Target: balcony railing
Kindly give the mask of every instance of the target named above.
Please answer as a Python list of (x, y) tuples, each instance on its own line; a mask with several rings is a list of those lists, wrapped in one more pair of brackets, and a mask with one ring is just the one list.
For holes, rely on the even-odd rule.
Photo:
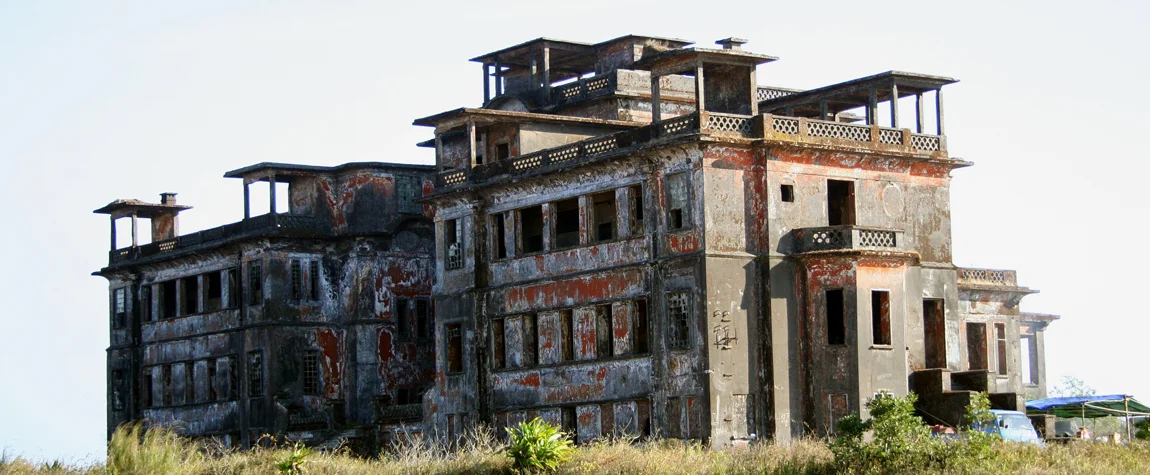
[(802, 91), (780, 88), (759, 86), (756, 92), (756, 98), (758, 102), (761, 102), (791, 95)]
[(124, 248), (111, 251), (109, 255), (110, 263), (116, 263), (168, 253), (205, 244), (225, 241), (239, 236), (283, 233), (290, 234), (301, 232), (314, 232), (318, 230), (315, 218), (310, 216), (283, 214), (266, 214), (253, 217), (246, 220), (180, 236), (173, 239), (159, 241), (141, 246)]
[(412, 404), (389, 406), (382, 406), (378, 408), (377, 423), (390, 423), (416, 421), (422, 420), (423, 414), (423, 409), (422, 404)]
[(489, 179), (506, 174), (516, 174), (557, 164), (565, 164), (608, 154), (659, 138), (696, 134), (730, 138), (757, 139), (818, 144), (846, 147), (865, 147), (897, 152), (926, 154), (945, 153), (945, 137), (912, 133), (908, 130), (802, 118), (768, 115), (753, 116), (707, 112), (698, 112), (662, 120), (651, 125), (588, 139), (462, 170), (458, 169), (440, 172), (436, 177), (436, 189), (447, 189), (471, 183), (482, 183)]
[(576, 102), (589, 98), (607, 94), (614, 91), (617, 82), (614, 74), (594, 77), (586, 80), (581, 79), (575, 82), (551, 88), (551, 104), (556, 105), (561, 105)]
[(1005, 286), (1013, 287), (1017, 285), (1017, 280), (1016, 271), (1012, 270), (1003, 270), (976, 268), (958, 268), (958, 282), (963, 283), (982, 285)]
[(832, 226), (828, 227), (804, 228), (795, 230), (798, 252), (807, 252), (837, 250), (901, 250), (905, 248), (903, 241), (904, 235), (902, 231), (896, 230), (855, 226)]

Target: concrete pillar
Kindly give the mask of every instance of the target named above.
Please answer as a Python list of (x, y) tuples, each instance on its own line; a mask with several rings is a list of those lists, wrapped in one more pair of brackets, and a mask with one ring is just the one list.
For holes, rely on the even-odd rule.
[(652, 71), (651, 80), (651, 89), (652, 111), (652, 123), (658, 123), (661, 119), (661, 107), (659, 85), (659, 76), (656, 76)]
[(891, 128), (899, 128), (899, 119), (898, 114), (899, 110), (898, 103), (898, 88), (896, 84), (891, 84)]
[(868, 92), (869, 93), (866, 117), (866, 121), (867, 125), (877, 125), (877, 88), (871, 87)]
[(704, 70), (702, 63), (697, 63), (695, 70), (696, 103), (697, 111), (701, 112), (705, 111)]
[(916, 113), (916, 133), (923, 133), (924, 127), (923, 98), (922, 93), (918, 93), (915, 95)]
[(945, 135), (944, 120), (943, 116), (944, 114), (943, 101), (943, 97), (941, 93), (941, 88), (936, 91), (936, 109), (937, 131), (937, 135), (941, 136)]
[(468, 162), (470, 167), (475, 167), (476, 151), (475, 145), (476, 141), (476, 131), (474, 121), (469, 119), (466, 124), (466, 128), (468, 140), (468, 144), (469, 158)]
[(244, 219), (246, 220), (250, 218), (250, 198), (249, 183), (245, 182), (243, 185), (244, 211)]
[(268, 178), (270, 193), (269, 192), (270, 199), (270, 203), (269, 212), (273, 215), (277, 214), (276, 203), (276, 182), (275, 175), (271, 174)]
[(484, 100), (484, 104), (490, 101), (491, 96), (490, 95), (490, 64), (484, 63), (483, 66), (483, 82)]
[(110, 236), (111, 240), (110, 245), (111, 250), (116, 250), (117, 248), (116, 218), (113, 213), (110, 217), (111, 228), (110, 232)]
[(545, 103), (550, 103), (551, 91), (550, 66), (550, 51), (549, 47), (544, 47), (542, 53), (543, 63), (542, 78), (545, 97)]
[(138, 222), (137, 213), (134, 211), (131, 216), (131, 224), (132, 228), (131, 233), (132, 239), (132, 243), (131, 245), (133, 248), (138, 247)]
[(501, 63), (497, 58), (494, 63), (495, 73), (495, 95), (498, 96), (503, 94), (502, 67)]

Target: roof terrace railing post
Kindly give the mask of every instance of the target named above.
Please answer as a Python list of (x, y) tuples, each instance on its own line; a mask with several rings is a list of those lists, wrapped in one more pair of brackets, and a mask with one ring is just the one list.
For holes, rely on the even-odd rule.
[(270, 212), (273, 216), (277, 213), (276, 204), (276, 179), (274, 173), (270, 175), (269, 174), (268, 178), (270, 194), (270, 204), (269, 208)]
[(651, 78), (651, 89), (652, 111), (652, 124), (657, 125), (652, 128), (652, 134), (657, 136), (659, 130), (657, 126), (661, 119), (661, 105), (660, 96), (659, 77), (652, 71)]
[(133, 211), (131, 216), (132, 226), (132, 234), (131, 232), (132, 240), (132, 248), (138, 247), (138, 225), (137, 212)]
[(827, 120), (828, 111), (828, 107), (826, 99), (819, 100), (819, 120)]
[(490, 100), (490, 74), (491, 76), (490, 68), (490, 64), (484, 62), (483, 67), (483, 82), (484, 102), (485, 106)]
[(696, 107), (697, 111), (701, 112), (705, 111), (704, 71), (702, 63), (697, 63), (695, 70)]
[(244, 220), (250, 219), (250, 196), (249, 183), (245, 180), (243, 187), (244, 209)]
[(466, 128), (468, 140), (468, 149), (469, 159), (468, 157), (469, 168), (475, 167), (477, 154), (476, 147), (476, 130), (474, 120), (469, 119), (466, 124)]
[(869, 95), (867, 109), (867, 125), (877, 125), (878, 120), (877, 115), (878, 104), (877, 97), (877, 92), (876, 88), (872, 87), (868, 91)]
[(925, 127), (924, 123), (923, 102), (924, 104), (922, 92), (915, 94), (916, 116), (916, 133), (922, 134)]
[(899, 128), (899, 118), (898, 89), (897, 85), (892, 82), (891, 89), (891, 128)]
[(110, 222), (111, 226), (110, 235), (111, 240), (110, 245), (111, 250), (116, 250), (117, 243), (116, 222), (117, 219), (113, 211), (110, 215)]
[(495, 97), (503, 94), (502, 67), (501, 63), (497, 57), (494, 64), (495, 72)]
[(941, 88), (936, 90), (936, 109), (937, 131), (937, 135), (941, 136), (945, 134), (943, 114), (943, 97), (941, 93)]
[(550, 48), (545, 46), (542, 52), (543, 67), (542, 74), (542, 79), (546, 102), (550, 103), (551, 93), (550, 64)]

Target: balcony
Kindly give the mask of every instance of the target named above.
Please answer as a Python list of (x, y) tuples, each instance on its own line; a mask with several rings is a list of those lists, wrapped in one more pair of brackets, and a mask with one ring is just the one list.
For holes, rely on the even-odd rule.
[(436, 190), (450, 189), (470, 184), (481, 184), (505, 175), (521, 176), (526, 172), (543, 169), (564, 167), (604, 156), (634, 152), (640, 145), (659, 139), (700, 134), (718, 138), (760, 140), (855, 148), (866, 148), (882, 151), (930, 156), (947, 160), (945, 136), (913, 133), (909, 130), (794, 117), (776, 116), (767, 114), (752, 116), (706, 112), (696, 112), (663, 120), (647, 126), (592, 138), (462, 170), (458, 169), (440, 172), (436, 177)]
[(212, 228), (166, 240), (135, 247), (129, 247), (110, 251), (109, 258), (110, 265), (144, 258), (177, 253), (184, 250), (204, 245), (221, 243), (238, 237), (282, 235), (309, 235), (318, 231), (317, 221), (310, 216), (283, 214), (267, 214), (253, 217), (247, 220)]
[(380, 406), (377, 410), (377, 423), (382, 424), (404, 422), (416, 422), (422, 420), (423, 416), (423, 408), (422, 404), (411, 404), (388, 406)]
[(827, 227), (803, 228), (795, 230), (795, 239), (800, 253), (839, 250), (857, 250), (900, 251), (905, 249), (903, 231), (887, 229), (853, 226), (831, 226)]

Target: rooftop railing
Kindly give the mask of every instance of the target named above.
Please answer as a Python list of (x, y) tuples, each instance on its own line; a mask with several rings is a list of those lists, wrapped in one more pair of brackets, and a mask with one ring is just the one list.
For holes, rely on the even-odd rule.
[(901, 250), (905, 248), (903, 231), (888, 229), (848, 225), (808, 228), (802, 228), (795, 230), (798, 252), (806, 252), (836, 250)]
[(267, 214), (253, 217), (246, 220), (176, 237), (172, 239), (151, 243), (140, 246), (117, 249), (110, 252), (110, 263), (118, 263), (173, 252), (206, 244), (221, 242), (242, 236), (284, 234), (318, 231), (318, 227), (315, 218), (308, 216), (285, 214)]
[(423, 412), (422, 404), (417, 403), (413, 404), (386, 406), (378, 407), (377, 423), (390, 423), (416, 421), (422, 420)]
[(1013, 287), (1017, 285), (1017, 280), (1016, 271), (1012, 270), (1004, 270), (977, 268), (958, 268), (958, 279), (959, 283), (975, 284), (980, 285), (1005, 286)]
[(556, 105), (562, 105), (579, 101), (589, 98), (607, 94), (614, 91), (617, 82), (614, 74), (594, 77), (586, 80), (581, 79), (577, 81), (559, 86), (551, 88), (551, 104)]
[(592, 138), (499, 161), (486, 163), (469, 169), (457, 169), (440, 172), (436, 177), (436, 188), (442, 190), (469, 184), (482, 183), (497, 176), (512, 173), (520, 173), (553, 165), (572, 163), (608, 154), (659, 138), (696, 134), (703, 134), (718, 137), (752, 139), (819, 144), (844, 147), (863, 147), (895, 152), (925, 154), (945, 153), (945, 137), (932, 135), (911, 133), (908, 129), (899, 129), (765, 114), (756, 116), (707, 112), (698, 112), (662, 120), (647, 126)]

